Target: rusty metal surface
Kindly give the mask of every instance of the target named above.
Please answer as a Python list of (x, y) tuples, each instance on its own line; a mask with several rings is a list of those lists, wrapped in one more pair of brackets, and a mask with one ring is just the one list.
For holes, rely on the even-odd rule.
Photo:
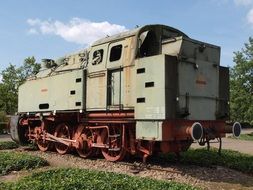
[(126, 118), (134, 118), (134, 112), (128, 112), (124, 111), (122, 112), (92, 112), (87, 114), (87, 117), (92, 118), (119, 118), (117, 117), (123, 118), (121, 117)]

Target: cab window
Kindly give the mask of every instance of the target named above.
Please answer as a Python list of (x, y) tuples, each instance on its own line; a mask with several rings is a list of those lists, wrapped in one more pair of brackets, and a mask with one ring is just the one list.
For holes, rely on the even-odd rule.
[(92, 65), (96, 65), (101, 63), (103, 60), (103, 53), (104, 53), (103, 49), (98, 50), (94, 51), (93, 55), (92, 64)]
[(120, 60), (122, 52), (122, 45), (115, 45), (117, 46), (113, 46), (111, 49), (110, 54), (110, 59), (109, 57), (110, 62), (114, 62), (115, 61)]

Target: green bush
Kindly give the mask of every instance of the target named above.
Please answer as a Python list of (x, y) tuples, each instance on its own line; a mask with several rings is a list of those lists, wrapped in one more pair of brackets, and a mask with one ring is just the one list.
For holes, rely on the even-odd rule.
[(7, 133), (7, 129), (8, 119), (6, 116), (6, 113), (4, 111), (0, 111), (0, 134)]
[(24, 169), (33, 169), (39, 167), (48, 165), (47, 161), (39, 157), (29, 155), (22, 153), (10, 152), (6, 152), (2, 151), (1, 153), (0, 151), (0, 175), (4, 175), (12, 171), (18, 171)]
[(0, 111), (0, 122), (7, 122), (8, 120), (6, 116), (6, 113), (4, 111)]
[(6, 124), (4, 123), (0, 123), (0, 134), (4, 134), (6, 129)]
[(4, 142), (0, 142), (0, 150), (10, 149), (14, 149), (19, 147), (19, 146), (16, 142), (10, 141), (2, 141)]
[(48, 189), (53, 190), (75, 190), (73, 189), (80, 190), (85, 189), (92, 190), (90, 189), (99, 190), (110, 190), (114, 189), (125, 190), (144, 190), (148, 189), (161, 190), (169, 189), (170, 190), (191, 190), (198, 189), (193, 187), (186, 185), (173, 182), (160, 181), (146, 178), (133, 177), (122, 174), (118, 174), (109, 172), (105, 172), (93, 171), (81, 169), (58, 169), (56, 170), (50, 170), (42, 172), (32, 174), (32, 175), (24, 178), (15, 183), (4, 183), (0, 184), (0, 188), (8, 190), (21, 190), (25, 189), (34, 190)]
[[(237, 170), (243, 172), (253, 174), (253, 156), (230, 150), (222, 150), (220, 156), (217, 152), (219, 151), (215, 148), (211, 148), (210, 151), (209, 151), (205, 149), (190, 149), (187, 151), (182, 153), (180, 159), (180, 163), (188, 165), (189, 164), (200, 166), (208, 167), (215, 166), (222, 166)], [(177, 162), (176, 156), (172, 154), (169, 154), (165, 155), (161, 155), (161, 156), (164, 161), (171, 162)]]

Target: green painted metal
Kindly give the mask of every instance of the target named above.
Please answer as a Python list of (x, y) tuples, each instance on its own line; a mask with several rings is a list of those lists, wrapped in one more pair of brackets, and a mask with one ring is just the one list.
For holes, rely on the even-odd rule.
[(163, 43), (163, 53), (168, 54), (177, 55), (178, 59), (178, 78), (179, 82), (178, 87), (178, 95), (179, 111), (182, 115), (187, 113), (183, 113), (188, 111), (188, 113), (187, 119), (198, 120), (215, 120), (218, 109), (219, 89), (219, 83), (220, 47), (187, 38), (179, 37), (173, 40), (175, 41), (170, 40)]
[[(138, 59), (136, 62), (136, 97), (135, 114), (135, 118), (139, 120), (151, 119), (155, 120), (156, 119), (166, 119), (166, 112), (165, 105), (166, 107), (165, 98), (165, 55), (159, 55)], [(143, 72), (140, 71), (143, 70)]]
[(162, 141), (162, 122), (156, 121), (137, 121), (136, 126), (136, 139), (149, 140), (158, 141)]
[(70, 110), (79, 110), (85, 108), (84, 93), (85, 89), (83, 84), (85, 83), (84, 70), (74, 70), (76, 71), (61, 72), (53, 75), (49, 77), (39, 78), (35, 80), (29, 80), (19, 87), (19, 97), (18, 112), (42, 112), (47, 111)]

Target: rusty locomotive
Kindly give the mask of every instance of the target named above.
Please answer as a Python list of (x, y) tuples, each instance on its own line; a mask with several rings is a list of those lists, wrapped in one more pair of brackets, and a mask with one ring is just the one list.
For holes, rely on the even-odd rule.
[(210, 140), (221, 139), (227, 133), (231, 133), (235, 136), (240, 136), (241, 126), (237, 122), (230, 126), (225, 123), (229, 116), (229, 75), (228, 68), (220, 66), (220, 47), (192, 39), (182, 32), (174, 28), (163, 25), (148, 25), (101, 39), (95, 42), (88, 48), (72, 54), (67, 55), (56, 60), (48, 59), (42, 60), (42, 67), (39, 73), (28, 78), (24, 84), (19, 87), (18, 115), (12, 116), (10, 124), (12, 139), (19, 143), (35, 142), (41, 151), (46, 151), (53, 147), (61, 154), (65, 154), (71, 149), (75, 149), (81, 157), (88, 158), (99, 152), (109, 161), (118, 161), (123, 159), (126, 154), (138, 154), (142, 156), (144, 161), (149, 156), (160, 152), (164, 153), (171, 152), (179, 153), (187, 150), (194, 141), (198, 141), (200, 145), (209, 145)]

